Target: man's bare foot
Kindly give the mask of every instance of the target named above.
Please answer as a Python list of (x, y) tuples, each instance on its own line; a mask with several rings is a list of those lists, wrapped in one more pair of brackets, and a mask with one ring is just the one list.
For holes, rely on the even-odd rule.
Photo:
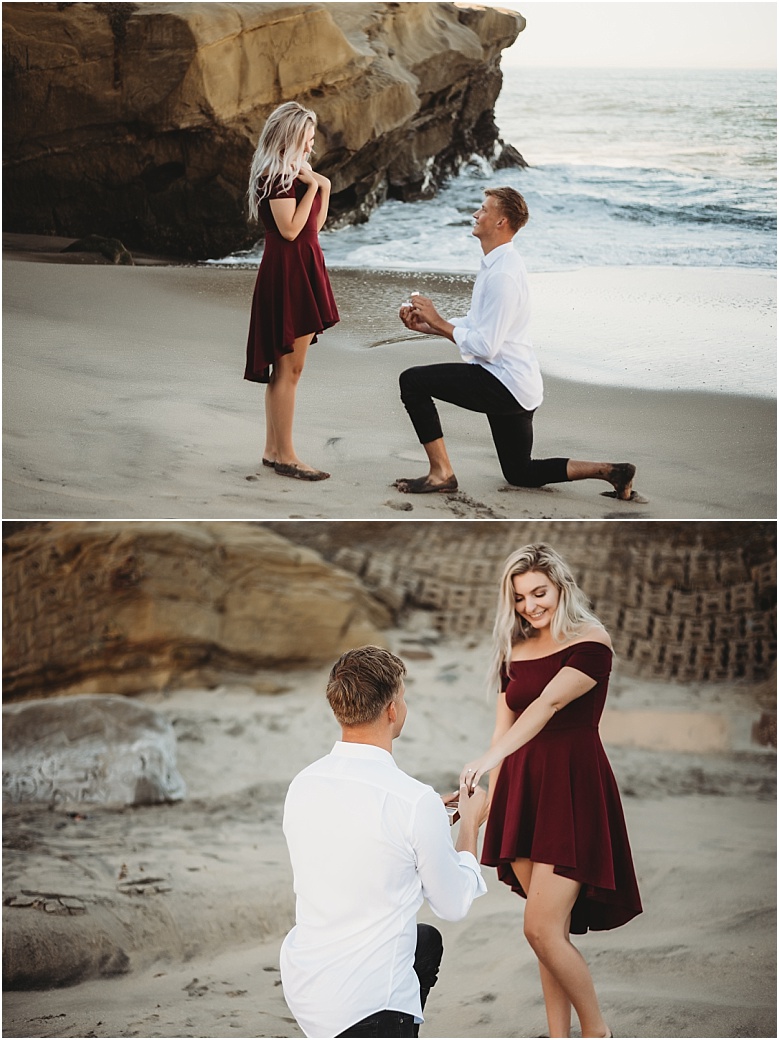
[(443, 480), (435, 480), (430, 475), (416, 478), (401, 478), (395, 481), (394, 485), (400, 492), (413, 494), (430, 493), (452, 493), (458, 490), (457, 478), (453, 474)]
[(616, 497), (621, 500), (630, 500), (632, 492), (632, 482), (635, 475), (636, 469), (635, 465), (628, 463), (620, 463), (618, 464), (611, 464), (609, 472), (606, 478), (612, 485), (615, 491)]

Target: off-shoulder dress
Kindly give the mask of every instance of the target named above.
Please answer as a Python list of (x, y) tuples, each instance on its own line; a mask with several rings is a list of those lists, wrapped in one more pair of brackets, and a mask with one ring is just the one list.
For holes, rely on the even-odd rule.
[(291, 353), (294, 340), (313, 332), (316, 343), (316, 335), (340, 321), (318, 236), (317, 219), (321, 209), (320, 192), (315, 196), (308, 219), (303, 229), (293, 241), (286, 240), (279, 231), (270, 208), (270, 199), (295, 198), (299, 203), (307, 189), (297, 178), (288, 191), (283, 191), (277, 181), (268, 196), (260, 202), (260, 216), (266, 231), (263, 254), (254, 289), (244, 379), (265, 383), (269, 382), (271, 367), (282, 355)]
[(599, 736), (598, 725), (604, 707), (612, 661), (611, 648), (596, 641), (580, 641), (542, 658), (512, 661), (503, 682), (508, 708), (520, 715), (564, 666), (574, 668), (595, 680), (593, 688), (556, 713), (536, 736), (503, 761), (496, 784), (484, 838), (482, 864), (496, 866), (500, 878), (522, 897), (526, 896), (510, 864), (519, 857), (554, 865), (556, 873), (580, 882), (582, 887), (572, 913), (571, 932), (580, 934), (590, 930), (606, 930), (622, 925), (643, 911), (618, 787)]

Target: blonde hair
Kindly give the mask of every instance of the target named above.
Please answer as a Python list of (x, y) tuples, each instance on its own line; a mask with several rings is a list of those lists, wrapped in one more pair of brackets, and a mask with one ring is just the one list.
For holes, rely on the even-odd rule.
[(529, 213), (526, 201), (520, 193), (511, 187), (498, 187), (484, 189), (485, 196), (490, 196), (496, 199), (500, 212), (506, 219), (512, 231), (516, 233), (528, 223)]
[(289, 101), (277, 107), (268, 118), (263, 128), (252, 160), (247, 195), (249, 218), (255, 221), (259, 218), (259, 204), (270, 192), (274, 182), (280, 181), (282, 190), (288, 191), (300, 172), (305, 157), (304, 148), (306, 133), (310, 125), (316, 128), (317, 118), (315, 113), (294, 101)]
[(529, 544), (515, 551), (506, 560), (500, 582), (496, 615), (493, 631), (492, 652), (487, 677), (489, 693), (500, 690), (502, 672), (509, 667), (513, 646), (531, 636), (533, 628), (516, 613), (512, 579), (517, 575), (533, 572), (544, 574), (557, 589), (559, 596), (558, 605), (551, 620), (550, 629), (553, 639), (562, 644), (577, 635), (585, 624), (600, 624), (598, 618), (590, 611), (587, 598), (578, 586), (566, 563), (555, 551), (545, 544)]

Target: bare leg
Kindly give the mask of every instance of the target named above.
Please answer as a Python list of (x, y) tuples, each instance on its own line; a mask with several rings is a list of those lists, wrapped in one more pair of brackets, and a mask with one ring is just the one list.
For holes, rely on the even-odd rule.
[(567, 464), (567, 475), (569, 480), (573, 481), (585, 479), (601, 479), (611, 484), (615, 491), (618, 499), (629, 500), (632, 492), (632, 481), (635, 474), (635, 466), (630, 463), (597, 463), (571, 460)]
[[(601, 1013), (591, 976), (585, 960), (569, 939), (570, 915), (580, 889), (579, 883), (555, 874), (553, 865), (533, 862), (527, 895), (527, 905), (525, 913), (525, 934), (540, 963), (555, 982), (549, 992), (552, 1002), (547, 1008), (551, 1036), (568, 1036), (568, 1031), (554, 1031), (566, 1024), (559, 1019), (563, 1009), (558, 997), (562, 992), (575, 1009), (580, 1022), (582, 1037), (609, 1037), (610, 1033)], [(547, 1000), (547, 989), (545, 985), (544, 995)]]
[[(566, 1038), (570, 1036), (572, 1005), (566, 993), (554, 976), (539, 959), (539, 969), (550, 1037), (559, 1038)], [(512, 868), (526, 894), (530, 889), (533, 864), (528, 858), (512, 862)], [(570, 914), (565, 932), (567, 938), (570, 919)]]
[(281, 356), (274, 365), (270, 381), (267, 385), (265, 396), (266, 420), (266, 441), (263, 459), (295, 466), (306, 471), (314, 471), (312, 467), (304, 463), (298, 458), (293, 445), (292, 433), (297, 386), (304, 367), (307, 351), (313, 337), (311, 333), (294, 341), (292, 353)]
[(457, 481), (448, 455), (443, 436), (433, 441), (423, 444), (429, 463), (429, 472), (427, 476), (416, 478), (401, 478), (394, 483), (400, 491), (406, 493), (421, 493), (433, 491), (457, 491)]

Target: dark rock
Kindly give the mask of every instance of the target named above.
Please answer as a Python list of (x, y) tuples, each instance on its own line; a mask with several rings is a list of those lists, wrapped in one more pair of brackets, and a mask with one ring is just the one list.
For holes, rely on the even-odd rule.
[(250, 161), (265, 117), (282, 101), (294, 98), (314, 109), (319, 120), (314, 164), (333, 181), (332, 212), (336, 222), (360, 222), (385, 198), (430, 198), (441, 182), (474, 154), (492, 160), (499, 144), (492, 111), (501, 86), (500, 55), (524, 27), (523, 16), (513, 12), (440, 3), (59, 4), (17, 3), (3, 5), (4, 157), (4, 228), (8, 231), (81, 237), (92, 233), (119, 238), (134, 250), (196, 258), (220, 256), (252, 244), (259, 232), (246, 224), (244, 200)]
[(79, 239), (64, 248), (61, 252), (82, 252), (99, 253), (114, 264), (133, 265), (134, 261), (131, 254), (118, 239), (104, 237), (97, 235), (90, 235), (84, 238)]

